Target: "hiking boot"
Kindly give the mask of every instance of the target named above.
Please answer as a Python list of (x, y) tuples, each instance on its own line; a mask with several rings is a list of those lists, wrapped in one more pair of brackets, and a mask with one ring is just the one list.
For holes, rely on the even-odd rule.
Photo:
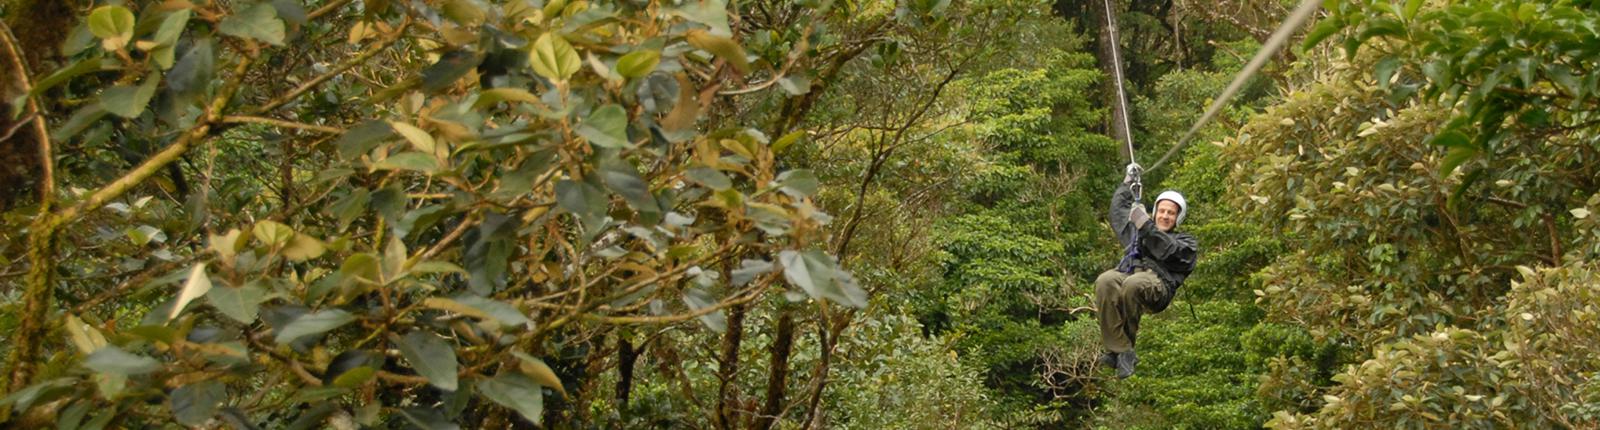
[(1116, 354), (1116, 365), (1117, 375), (1119, 379), (1125, 379), (1131, 376), (1134, 372), (1138, 359), (1135, 352), (1131, 350), (1127, 352)]
[(1105, 352), (1100, 356), (1099, 360), (1099, 364), (1103, 367), (1110, 368), (1116, 366), (1117, 356), (1118, 354), (1114, 352)]

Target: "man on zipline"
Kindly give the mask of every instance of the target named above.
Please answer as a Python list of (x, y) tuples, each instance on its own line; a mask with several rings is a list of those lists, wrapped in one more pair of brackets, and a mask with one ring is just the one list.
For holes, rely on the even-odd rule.
[(1145, 313), (1158, 313), (1167, 308), (1177, 290), (1195, 267), (1199, 244), (1193, 236), (1175, 230), (1187, 214), (1187, 205), (1183, 196), (1175, 191), (1163, 191), (1155, 200), (1156, 210), (1154, 220), (1134, 195), (1142, 170), (1137, 163), (1129, 165), (1123, 182), (1113, 193), (1109, 221), (1125, 251), (1117, 267), (1100, 274), (1096, 281), (1096, 303), (1103, 345), (1107, 351), (1101, 358), (1102, 365), (1115, 366), (1119, 379), (1131, 376), (1138, 361), (1134, 349), (1140, 318)]

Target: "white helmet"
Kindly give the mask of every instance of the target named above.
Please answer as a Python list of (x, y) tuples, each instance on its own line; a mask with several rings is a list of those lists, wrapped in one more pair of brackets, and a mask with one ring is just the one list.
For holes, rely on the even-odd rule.
[(1175, 228), (1182, 223), (1187, 213), (1187, 205), (1184, 196), (1176, 191), (1168, 190), (1159, 194), (1155, 201), (1155, 205), (1159, 208), (1159, 203), (1163, 200), (1169, 200), (1178, 205), (1179, 210), (1173, 227)]

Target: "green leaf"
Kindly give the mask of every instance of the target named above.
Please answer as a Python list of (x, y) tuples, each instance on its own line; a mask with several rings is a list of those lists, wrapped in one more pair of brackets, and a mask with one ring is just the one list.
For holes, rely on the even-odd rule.
[(435, 139), (428, 133), (413, 125), (403, 122), (394, 121), (389, 123), (393, 130), (402, 135), (416, 149), (426, 154), (437, 154)]
[(528, 378), (522, 375), (513, 373), (503, 373), (493, 378), (480, 381), (476, 386), (479, 393), (484, 397), (498, 404), (511, 409), (515, 411), (525, 419), (536, 424), (542, 424), (543, 402), (543, 395), (538, 385)]
[(533, 380), (541, 385), (553, 389), (566, 398), (567, 394), (562, 383), (551, 368), (542, 359), (531, 356), (521, 351), (513, 350), (511, 353), (519, 359), (518, 370)]
[(712, 34), (727, 36), (732, 35), (730, 26), (726, 0), (699, 0), (697, 1), (685, 1), (682, 6), (670, 10), (671, 14), (708, 26)]
[(1551, 79), (1566, 91), (1568, 95), (1577, 98), (1582, 98), (1584, 93), (1584, 88), (1579, 77), (1573, 75), (1570, 68), (1561, 64), (1550, 64), (1545, 66), (1545, 70)]
[(775, 154), (780, 154), (784, 153), (786, 149), (798, 141), (807, 134), (805, 130), (798, 130), (784, 135), (774, 142), (771, 147), (771, 151)]
[(76, 377), (61, 377), (37, 383), (11, 393), (0, 400), (0, 406), (13, 405), (13, 410), (19, 412), (27, 410), (37, 401), (47, 398), (54, 393), (71, 386), (80, 380)]
[(181, 289), (167, 321), (175, 319), (189, 303), (198, 298), (207, 294), (212, 288), (212, 284), (205, 271), (205, 263), (199, 263), (192, 267), (186, 282)]
[(48, 76), (38, 81), (30, 92), (29, 96), (36, 96), (43, 93), (49, 89), (68, 81), (73, 78), (90, 72), (99, 71), (102, 66), (102, 61), (101, 57), (92, 57), (76, 61), (54, 72)]
[(783, 265), (786, 279), (791, 283), (799, 287), (814, 299), (827, 299), (838, 304), (860, 308), (867, 305), (865, 291), (860, 288), (849, 274), (838, 268), (836, 260), (819, 250), (802, 251), (787, 250), (780, 252), (779, 261)]
[(371, 380), (376, 376), (376, 370), (370, 367), (363, 366), (351, 369), (338, 375), (332, 382), (334, 386), (353, 389), (362, 385)]
[(76, 111), (67, 121), (55, 130), (51, 132), (51, 139), (59, 141), (64, 141), (76, 136), (86, 128), (93, 124), (98, 123), (101, 118), (108, 114), (103, 105), (99, 103), (94, 103), (85, 106)]
[(478, 310), (484, 315), (505, 326), (518, 327), (528, 327), (534, 323), (519, 310), (510, 304), (483, 297), (471, 295), (461, 295), (454, 300), (461, 304)]
[(425, 408), (405, 408), (399, 410), (399, 415), (409, 423), (417, 428), (425, 430), (459, 430), (460, 426), (449, 421), (443, 414), (436, 410)]
[(698, 166), (688, 170), (684, 173), (690, 180), (717, 191), (721, 191), (731, 188), (733, 184), (730, 178), (725, 174), (717, 170), (708, 167)]
[(192, 97), (199, 94), (203, 94), (214, 74), (215, 58), (211, 40), (207, 38), (201, 38), (194, 41), (192, 45), (172, 68), (167, 78), (167, 87), (169, 91), (184, 97)]
[(451, 20), (464, 26), (474, 26), (478, 25), (484, 21), (485, 17), (484, 11), (480, 8), (471, 0), (449, 0), (443, 5), (442, 10), (445, 16)]
[(163, 70), (170, 69), (173, 65), (175, 45), (190, 17), (191, 11), (187, 9), (181, 9), (168, 14), (159, 27), (152, 40), (158, 46), (150, 51), (157, 63)]
[(1413, 19), (1424, 3), (1424, 0), (1406, 0), (1403, 12), (1403, 17), (1408, 20)]
[(455, 391), (458, 387), (458, 365), (454, 349), (443, 339), (429, 332), (417, 331), (408, 334), (396, 341), (397, 347), (412, 367), (432, 385), (446, 391)]
[(371, 194), (366, 188), (356, 188), (347, 196), (339, 200), (329, 207), (332, 213), (337, 219), (337, 227), (340, 232), (347, 230), (349, 225), (366, 210), (367, 206), (371, 199)]
[(124, 7), (116, 5), (99, 7), (93, 10), (88, 17), (88, 25), (91, 33), (102, 40), (102, 46), (108, 51), (114, 51), (123, 47), (131, 40), (135, 26), (135, 18), (132, 12)]
[(475, 52), (466, 50), (453, 50), (442, 55), (436, 63), (422, 70), (422, 81), (421, 88), (428, 93), (435, 93), (441, 90), (445, 89), (482, 63), (483, 57)]
[(232, 36), (257, 40), (278, 46), (283, 46), (285, 35), (285, 23), (277, 18), (277, 10), (270, 3), (255, 3), (241, 12), (234, 13), (223, 20), (219, 25), (219, 32)]
[(606, 158), (599, 163), (600, 177), (607, 188), (621, 196), (632, 207), (638, 211), (648, 213), (661, 213), (659, 204), (652, 195), (647, 184), (631, 164), (616, 158)]
[(1344, 27), (1344, 23), (1339, 17), (1335, 16), (1320, 21), (1306, 37), (1302, 43), (1302, 48), (1309, 50), (1324, 40), (1340, 31)]
[(254, 281), (238, 288), (225, 286), (212, 288), (207, 295), (208, 302), (215, 308), (226, 316), (245, 325), (253, 324), (259, 314), (259, 305), (267, 296), (267, 292)]
[(97, 350), (86, 359), (84, 366), (94, 371), (109, 374), (125, 376), (148, 374), (161, 369), (161, 363), (149, 357), (129, 353), (113, 345), (107, 345)]
[(1447, 175), (1459, 166), (1475, 157), (1479, 154), (1479, 149), (1468, 146), (1459, 146), (1457, 147), (1451, 147), (1442, 161), (1439, 168), (1441, 174)]
[(384, 279), (389, 280), (397, 279), (404, 275), (404, 265), (409, 256), (408, 250), (401, 239), (401, 235), (398, 234), (390, 236), (383, 254), (381, 265), (381, 270), (384, 275)]
[(467, 273), (464, 269), (457, 265), (446, 261), (423, 261), (414, 265), (411, 270), (412, 273)]
[(495, 88), (481, 92), (478, 99), (474, 104), (474, 108), (482, 108), (503, 101), (509, 101), (525, 103), (532, 103), (536, 104), (540, 103), (539, 98), (526, 90), (518, 88)]
[(608, 104), (592, 111), (578, 129), (577, 134), (597, 146), (616, 149), (631, 147), (626, 130), (629, 121), (626, 113), (621, 106), (614, 104)]
[(284, 224), (269, 220), (261, 220), (256, 223), (252, 229), (253, 235), (256, 239), (269, 246), (276, 247), (284, 244), (293, 239), (296, 233), (292, 228)]
[(660, 62), (660, 51), (656, 50), (642, 50), (635, 51), (621, 57), (618, 61), (616, 67), (618, 73), (627, 78), (637, 78), (645, 76), (653, 72)]
[(227, 396), (224, 384), (213, 380), (186, 385), (175, 389), (170, 396), (169, 405), (175, 420), (182, 424), (189, 426), (200, 426), (217, 414), (218, 407)]
[(726, 61), (741, 73), (749, 73), (749, 64), (747, 55), (741, 46), (729, 37), (712, 34), (704, 30), (694, 29), (686, 32), (685, 39), (690, 45), (708, 52)]
[(282, 255), (286, 258), (292, 261), (301, 262), (319, 257), (326, 252), (326, 246), (322, 241), (304, 234), (296, 234), (290, 243), (281, 250)]
[(1400, 58), (1394, 56), (1390, 56), (1378, 61), (1374, 67), (1374, 74), (1377, 84), (1380, 89), (1388, 89), (1391, 79), (1401, 63)]
[(135, 118), (144, 112), (154, 94), (162, 77), (157, 73), (153, 73), (145, 77), (144, 81), (139, 86), (130, 86), (122, 85), (114, 86), (103, 91), (100, 96), (100, 103), (106, 111), (124, 118)]
[(1470, 146), (1471, 142), (1469, 138), (1462, 132), (1454, 130), (1448, 130), (1433, 137), (1429, 142), (1431, 144), (1441, 146), (1448, 148), (1465, 148)]
[(300, 315), (277, 332), (274, 340), (281, 345), (292, 342), (302, 337), (321, 334), (354, 321), (355, 317), (349, 313), (338, 309), (329, 309)]
[(405, 170), (416, 171), (426, 173), (432, 173), (437, 171), (439, 167), (435, 157), (429, 154), (411, 151), (393, 155), (372, 165), (375, 170)]
[(340, 157), (345, 160), (354, 160), (370, 151), (384, 140), (393, 135), (393, 129), (388, 122), (373, 120), (363, 123), (345, 132), (335, 143)]
[(789, 194), (795, 198), (800, 198), (812, 196), (818, 192), (819, 186), (819, 182), (814, 172), (808, 169), (797, 169), (787, 171), (779, 175), (776, 179), (781, 186), (784, 193)]
[(562, 37), (554, 33), (545, 33), (535, 40), (532, 51), (530, 51), (530, 63), (537, 74), (553, 81), (563, 82), (572, 76), (581, 66), (581, 60), (575, 49)]
[(167, 239), (165, 233), (149, 225), (141, 225), (137, 227), (128, 229), (124, 232), (129, 238), (132, 243), (138, 246), (143, 246), (152, 241), (163, 242)]
[[(692, 288), (685, 291), (682, 299), (688, 308), (692, 311), (696, 311), (715, 305), (716, 301), (706, 293), (703, 289), (697, 288)], [(699, 316), (698, 319), (714, 332), (719, 333), (724, 333), (727, 329), (727, 323), (725, 314), (720, 310), (714, 310)]]

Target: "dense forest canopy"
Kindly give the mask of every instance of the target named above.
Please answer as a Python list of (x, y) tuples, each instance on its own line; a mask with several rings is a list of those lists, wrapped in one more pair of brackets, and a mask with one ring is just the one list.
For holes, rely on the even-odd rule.
[[(1101, 365), (1093, 280), (1121, 254), (1104, 214), (1127, 161), (1124, 137), (1147, 163), (1170, 149), (1296, 5), (1266, 0), (1069, 1), (1065, 0), (740, 1), (706, 0), (17, 0), (0, 5), (0, 103), (0, 330), (6, 333), (1, 425), (19, 428), (1260, 428), (1600, 427), (1600, 206), (1600, 12), (1592, 2), (1499, 0), (1330, 0), (1170, 165), (1145, 175), (1147, 190), (1183, 190), (1192, 211), (1180, 227), (1202, 243), (1200, 262), (1167, 311), (1145, 317), (1138, 375), (1121, 381)], [(1120, 114), (1111, 75), (1121, 69), (1129, 108)]]

